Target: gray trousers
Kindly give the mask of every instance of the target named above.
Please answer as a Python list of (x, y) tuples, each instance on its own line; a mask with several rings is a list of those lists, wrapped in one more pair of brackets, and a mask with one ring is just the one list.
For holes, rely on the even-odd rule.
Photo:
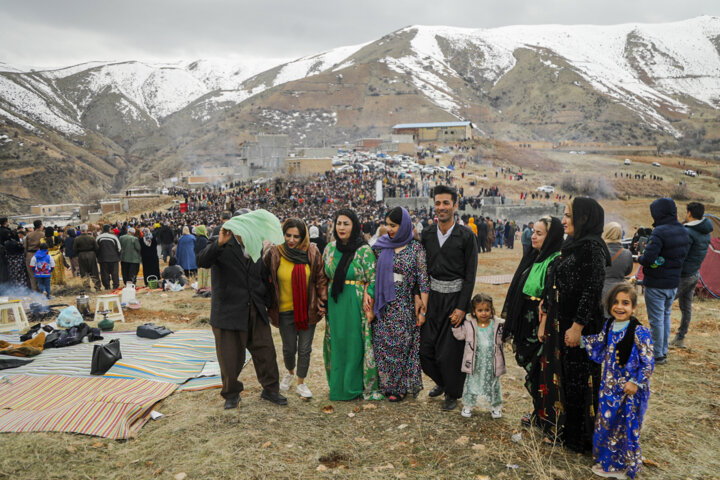
[(279, 330), (281, 335), (284, 364), (287, 370), (291, 370), (295, 369), (297, 355), (297, 371), (296, 373), (299, 378), (306, 378), (309, 366), (312, 349), (312, 344), (316, 325), (310, 325), (307, 330), (297, 330), (295, 326), (294, 314), (292, 310), (288, 312), (281, 312), (279, 315)]
[(675, 298), (678, 300), (681, 313), (681, 324), (677, 332), (677, 337), (680, 339), (684, 339), (688, 331), (691, 320), (692, 310), (692, 305), (695, 288), (699, 279), (699, 273), (686, 277), (681, 277)]

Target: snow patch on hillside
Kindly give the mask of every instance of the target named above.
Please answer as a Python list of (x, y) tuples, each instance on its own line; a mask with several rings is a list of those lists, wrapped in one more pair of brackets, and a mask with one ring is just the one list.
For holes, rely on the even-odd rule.
[(341, 47), (319, 54), (301, 58), (283, 66), (273, 81), (272, 86), (278, 85), (320, 73), (339, 64), (367, 45), (368, 43), (358, 45)]
[(2, 101), (7, 105), (6, 110), (11, 110), (19, 113), (49, 127), (70, 135), (81, 135), (85, 131), (74, 120), (69, 118), (63, 113), (37, 93), (14, 82), (0, 74), (0, 92), (2, 92)]

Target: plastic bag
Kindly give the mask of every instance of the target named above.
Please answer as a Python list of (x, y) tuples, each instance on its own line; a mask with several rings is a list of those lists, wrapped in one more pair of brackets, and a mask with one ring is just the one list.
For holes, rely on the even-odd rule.
[(80, 325), (83, 321), (83, 318), (76, 306), (68, 306), (61, 311), (57, 319), (57, 325), (62, 328), (69, 328)]

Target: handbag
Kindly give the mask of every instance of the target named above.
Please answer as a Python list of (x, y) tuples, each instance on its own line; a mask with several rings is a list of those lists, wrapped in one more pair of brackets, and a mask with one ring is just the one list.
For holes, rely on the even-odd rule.
[(152, 323), (149, 323), (138, 326), (136, 332), (137, 336), (144, 338), (156, 339), (161, 338), (174, 332), (163, 326), (157, 326)]
[(116, 361), (122, 358), (120, 350), (120, 343), (118, 339), (113, 339), (107, 344), (94, 346), (91, 368), (91, 375), (103, 375), (114, 365)]

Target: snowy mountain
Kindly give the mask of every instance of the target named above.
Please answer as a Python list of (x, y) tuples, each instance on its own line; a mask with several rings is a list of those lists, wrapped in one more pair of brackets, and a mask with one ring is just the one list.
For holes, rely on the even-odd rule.
[[(72, 159), (101, 173), (86, 181), (106, 188), (124, 181), (111, 172), (123, 157), (122, 173), (159, 171), (162, 175), (207, 159), (221, 161), (236, 152), (238, 144), (255, 132), (289, 133), (295, 143), (314, 145), (386, 133), (393, 124), (402, 122), (462, 119), (472, 120), (481, 132), (502, 140), (590, 140), (610, 143), (660, 144), (689, 138), (716, 150), (720, 131), (720, 17), (704, 16), (680, 22), (661, 24), (513, 26), (489, 29), (473, 29), (437, 26), (409, 26), (366, 44), (342, 47), (290, 61), (266, 59), (206, 60), (162, 64), (137, 61), (89, 63), (49, 70), (0, 63), (0, 135), (21, 132), (28, 137), (23, 150), (13, 150), (14, 162), (28, 156), (41, 162), (45, 151), (56, 149), (58, 158)], [(30, 187), (23, 172), (14, 175), (32, 192), (41, 187), (39, 180)], [(0, 165), (6, 165), (8, 147), (0, 147)], [(12, 187), (0, 180), (0, 195)]]
[[(447, 82), (474, 77), (486, 90), (501, 81), (517, 64), (516, 52), (522, 48), (538, 53), (547, 68), (556, 72), (567, 69), (575, 73), (597, 92), (627, 107), (652, 128), (659, 128), (675, 136), (683, 135), (669, 122), (668, 113), (687, 114), (697, 102), (713, 108), (720, 107), (720, 18), (707, 16), (676, 23), (603, 26), (578, 25), (514, 26), (490, 29), (470, 29), (447, 27), (411, 26), (393, 33), (376, 42), (340, 48), (281, 64), (271, 61), (228, 62), (204, 60), (166, 64), (152, 64), (141, 62), (93, 62), (55, 70), (25, 72), (0, 62), (0, 115), (10, 120), (43, 125), (69, 135), (82, 135), (86, 129), (102, 130), (83, 121), (83, 115), (100, 95), (115, 94), (114, 105), (128, 123), (140, 121), (160, 125), (163, 119), (200, 100), (206, 114), (244, 101), (270, 88), (327, 71), (340, 71), (360, 62), (383, 62), (390, 70), (408, 77), (419, 92), (441, 108), (457, 116), (462, 116), (466, 103), (474, 101), (457, 94)], [(387, 48), (389, 55), (358, 59), (358, 53), (370, 45)], [(398, 41), (405, 42), (398, 53)]]

